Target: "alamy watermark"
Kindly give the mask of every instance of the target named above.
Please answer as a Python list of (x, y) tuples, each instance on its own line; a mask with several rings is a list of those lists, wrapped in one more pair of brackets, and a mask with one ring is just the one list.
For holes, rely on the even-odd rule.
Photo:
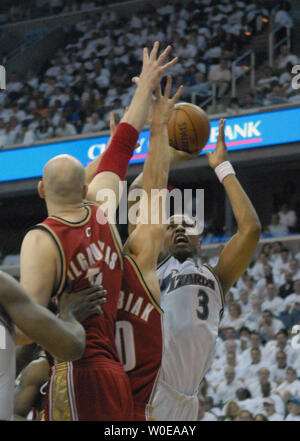
[[(127, 224), (128, 222), (132, 225), (143, 224), (159, 225), (160, 224), (167, 225), (172, 214), (186, 217), (197, 227), (191, 230), (191, 234), (201, 234), (204, 229), (204, 189), (186, 189), (182, 190), (175, 188), (170, 191), (166, 189), (152, 189), (150, 194), (143, 189), (139, 188), (132, 189), (127, 196), (127, 190), (126, 181), (119, 182), (119, 183), (119, 200), (117, 200), (116, 192), (111, 189), (102, 189), (98, 191), (96, 199), (100, 206), (97, 216), (97, 220), (99, 224), (104, 224), (108, 221), (113, 224)], [(116, 212), (119, 205), (118, 221), (116, 218)], [(105, 212), (105, 217), (101, 213)]]
[(4, 66), (0, 65), (0, 88), (1, 90), (5, 90), (6, 88), (6, 70)]

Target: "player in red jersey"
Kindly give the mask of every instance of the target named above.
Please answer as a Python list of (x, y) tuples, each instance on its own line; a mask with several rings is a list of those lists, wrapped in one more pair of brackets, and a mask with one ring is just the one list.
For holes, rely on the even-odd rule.
[[(87, 193), (84, 170), (76, 159), (66, 155), (62, 155), (49, 161), (44, 168), (43, 181), (39, 183), (39, 195), (46, 200), (49, 217), (30, 231), (24, 238), (21, 251), (21, 282), (35, 301), (46, 306), (51, 296), (58, 298), (67, 282), (72, 283), (73, 292), (95, 283), (101, 283), (107, 292), (107, 301), (103, 308), (104, 314), (91, 317), (83, 323), (86, 333), (86, 351), (81, 359), (73, 363), (52, 362), (46, 408), (46, 420), (133, 420), (133, 404), (129, 381), (119, 360), (114, 340), (117, 306), (122, 278), (122, 258), (118, 234), (109, 223), (101, 222), (105, 217), (96, 205), (83, 203)], [(157, 58), (159, 44), (155, 43), (149, 56), (146, 48), (143, 54), (143, 65), (140, 82), (127, 113), (118, 127), (109, 147), (103, 156), (96, 175), (89, 188), (88, 197), (96, 201), (98, 190), (108, 187), (108, 180), (114, 179), (116, 185), (123, 178), (139, 134), (144, 124), (150, 106), (152, 92), (156, 87), (166, 69), (175, 63), (177, 58), (162, 66), (170, 48), (170, 46)]]
[[(118, 307), (118, 319), (116, 327), (116, 340), (120, 356), (130, 380), (133, 394), (136, 420), (145, 420), (149, 410), (147, 406), (160, 367), (162, 354), (162, 333), (161, 326), (160, 289), (156, 274), (157, 260), (163, 244), (165, 231), (164, 200), (158, 194), (154, 195), (152, 190), (157, 191), (166, 190), (169, 167), (169, 149), (168, 130), (167, 126), (175, 103), (182, 91), (182, 86), (178, 89), (173, 98), (169, 99), (171, 89), (172, 79), (168, 77), (163, 97), (159, 87), (156, 92), (157, 97), (153, 105), (153, 117), (150, 128), (150, 139), (148, 155), (144, 167), (143, 188), (144, 192), (140, 204), (140, 218), (135, 230), (129, 237), (124, 246), (124, 267), (122, 289), (120, 295)], [(158, 223), (152, 223), (155, 215)]]

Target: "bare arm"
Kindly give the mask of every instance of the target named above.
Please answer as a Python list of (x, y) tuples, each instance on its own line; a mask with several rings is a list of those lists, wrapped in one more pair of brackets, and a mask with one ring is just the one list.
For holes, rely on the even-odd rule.
[[(170, 169), (181, 163), (192, 159), (198, 156), (198, 153), (190, 154), (186, 152), (177, 150), (170, 146), (168, 146), (169, 156), (169, 167)], [(128, 206), (128, 212), (136, 202), (130, 200), (133, 189), (134, 190), (143, 188), (143, 180), (144, 172), (141, 172), (134, 180), (131, 184), (129, 189)], [(133, 232), (136, 227), (136, 225), (128, 221), (128, 233), (129, 235)]]
[(63, 316), (63, 320), (59, 319), (52, 313), (45, 308), (32, 301), (20, 284), (11, 277), (4, 273), (0, 273), (0, 294), (1, 304), (16, 325), (20, 330), (42, 346), (56, 358), (62, 361), (66, 361), (75, 360), (81, 357), (85, 348), (85, 332), (82, 326), (76, 321), (71, 313), (64, 312)]
[[(261, 228), (260, 222), (256, 212), (252, 204), (235, 175), (231, 174), (224, 178), (223, 183), (226, 193), (230, 201), (237, 224), (237, 232), (226, 245), (221, 254), (215, 270), (222, 282), (225, 294), (235, 282), (244, 272), (250, 263), (259, 240)], [(207, 155), (210, 167), (214, 169), (220, 164), (226, 160), (227, 152), (226, 148), (224, 131), (225, 121), (221, 119), (219, 126), (219, 136), (215, 152), (213, 154), (209, 153)]]
[[(159, 302), (159, 289), (155, 274), (158, 256), (161, 250), (165, 231), (164, 219), (165, 199), (158, 194), (160, 190), (166, 190), (168, 178), (169, 164), (169, 142), (167, 125), (176, 101), (179, 97), (182, 91), (181, 86), (172, 99), (168, 99), (171, 89), (171, 79), (169, 76), (163, 97), (161, 94), (160, 88), (158, 88), (154, 116), (150, 129), (150, 138), (148, 155), (144, 165), (143, 182), (143, 189), (144, 191), (141, 202), (141, 215), (137, 227), (130, 237), (123, 250), (130, 254), (135, 260), (139, 266), (148, 285), (152, 287), (152, 291)], [(152, 190), (154, 190), (158, 193), (154, 195)]]
[[(85, 167), (86, 179), (86, 184), (88, 184), (89, 185), (92, 181), (95, 175), (103, 154), (102, 152), (95, 160), (88, 164), (86, 168)], [(110, 116), (110, 137), (108, 141), (106, 149), (110, 144), (111, 140), (114, 134), (116, 128), (114, 115), (111, 111)]]
[(49, 365), (47, 361), (44, 357), (38, 359), (31, 362), (23, 371), (21, 375), (19, 383), (15, 388), (14, 405), (14, 411), (15, 415), (14, 420), (25, 420), (28, 414), (36, 404), (39, 397), (40, 388), (43, 384), (47, 382), (48, 378)]
[[(144, 47), (143, 54), (143, 65), (142, 70), (136, 91), (128, 109), (121, 121), (129, 124), (139, 131), (143, 129), (149, 110), (152, 99), (152, 91), (158, 86), (165, 71), (177, 62), (177, 57), (164, 65), (162, 65), (170, 51), (171, 47), (169, 46), (158, 56), (159, 43), (156, 41), (150, 54), (148, 54), (148, 49)], [(88, 199), (95, 202), (99, 202), (98, 192), (102, 189), (111, 189), (116, 196), (117, 206), (119, 202), (119, 184), (121, 181), (118, 175), (109, 171), (105, 171), (96, 175), (89, 186), (88, 195)], [(115, 138), (113, 136), (112, 143)]]
[[(52, 294), (57, 284), (60, 275), (58, 251), (51, 237), (43, 230), (35, 229), (28, 232), (25, 237), (22, 244), (20, 256), (20, 282), (24, 289), (34, 301), (43, 306), (47, 307)], [(15, 344), (26, 344), (30, 343), (29, 338), (17, 330)]]

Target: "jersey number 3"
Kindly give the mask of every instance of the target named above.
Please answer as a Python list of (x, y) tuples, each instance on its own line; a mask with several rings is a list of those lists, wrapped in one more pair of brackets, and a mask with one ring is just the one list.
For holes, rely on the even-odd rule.
[(197, 317), (201, 320), (207, 320), (209, 314), (209, 310), (208, 306), (209, 298), (206, 292), (205, 291), (200, 289), (198, 292), (198, 300)]

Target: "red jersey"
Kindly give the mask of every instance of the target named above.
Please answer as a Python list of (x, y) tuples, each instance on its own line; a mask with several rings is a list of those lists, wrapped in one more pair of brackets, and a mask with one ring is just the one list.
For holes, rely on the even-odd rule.
[(122, 287), (119, 298), (116, 331), (116, 342), (120, 357), (130, 381), (133, 395), (135, 411), (135, 420), (145, 420), (148, 409), (148, 404), (156, 379), (161, 364), (162, 352), (162, 329), (161, 325), (162, 311), (159, 305), (153, 297), (144, 280), (135, 261), (130, 256), (124, 255), (124, 267)]
[(101, 284), (107, 291), (107, 301), (102, 307), (104, 314), (91, 316), (82, 323), (86, 331), (86, 349), (82, 358), (73, 365), (86, 359), (104, 356), (106, 358), (119, 361), (115, 343), (115, 324), (117, 313), (117, 307), (122, 278), (123, 266), (121, 249), (114, 231), (108, 222), (102, 224), (98, 223), (99, 217), (104, 218), (103, 212), (95, 205), (89, 203), (85, 205), (87, 213), (85, 218), (80, 222), (70, 222), (54, 216), (49, 217), (42, 223), (34, 226), (50, 233), (59, 251), (61, 262), (61, 275), (59, 284), (52, 296), (59, 297), (67, 284), (71, 284), (73, 291), (78, 291), (89, 287), (94, 284)]

